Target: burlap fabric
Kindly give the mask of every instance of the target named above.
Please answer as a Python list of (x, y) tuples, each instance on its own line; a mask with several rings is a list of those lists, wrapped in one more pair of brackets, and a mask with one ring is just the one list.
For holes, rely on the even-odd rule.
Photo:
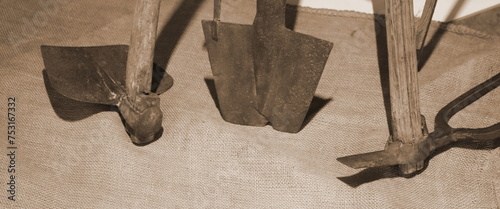
[[(44, 68), (39, 48), (41, 44), (80, 46), (128, 44), (134, 0), (86, 1), (55, 0), (39, 1), (0, 1), (0, 27), (1, 67), (0, 113), (1, 119), (0, 202), (3, 207), (36, 208), (129, 208), (134, 207), (175, 208), (498, 208), (500, 189), (500, 150), (497, 142), (468, 145), (464, 143), (443, 149), (434, 156), (424, 172), (412, 178), (399, 177), (395, 168), (376, 168), (363, 171), (349, 168), (336, 161), (337, 157), (383, 149), (389, 135), (382, 90), (386, 81), (380, 73), (376, 33), (384, 31), (371, 15), (348, 12), (299, 8), (294, 30), (328, 40), (335, 44), (317, 90), (316, 113), (299, 134), (289, 134), (276, 131), (269, 127), (247, 127), (224, 122), (209, 91), (211, 72), (200, 21), (212, 18), (212, 1), (192, 0), (168, 0), (162, 1), (158, 47), (156, 59), (176, 79), (173, 88), (161, 96), (165, 132), (158, 141), (144, 147), (132, 145), (115, 108), (76, 102), (63, 98), (46, 84), (42, 72)], [(469, 89), (500, 72), (499, 39), (461, 26), (451, 25), (431, 41), (433, 51), (419, 74), (421, 106), (431, 132), (434, 117), (441, 108)], [(453, 127), (484, 127), (500, 121), (500, 90), (496, 89), (452, 118), (450, 122)], [(7, 97), (16, 97), (16, 146), (16, 202), (7, 199), (8, 165), (6, 131)], [(255, 1), (232, 0), (222, 2), (222, 21), (251, 24), (255, 11)], [(429, 37), (433, 37), (439, 24), (433, 23)]]

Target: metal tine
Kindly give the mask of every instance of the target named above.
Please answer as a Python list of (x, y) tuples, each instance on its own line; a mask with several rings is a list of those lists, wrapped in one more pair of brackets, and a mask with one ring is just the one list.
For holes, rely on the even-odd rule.
[(496, 74), (496, 75), (480, 84), (461, 95), (440, 110), (436, 116), (435, 121), (435, 134), (452, 133), (454, 141), (465, 139), (469, 138), (475, 140), (483, 140), (494, 139), (500, 137), (500, 123), (484, 128), (473, 129), (463, 128), (452, 128), (448, 123), (452, 116), (467, 106), (473, 103), (491, 91), (497, 88), (500, 84), (500, 73)]

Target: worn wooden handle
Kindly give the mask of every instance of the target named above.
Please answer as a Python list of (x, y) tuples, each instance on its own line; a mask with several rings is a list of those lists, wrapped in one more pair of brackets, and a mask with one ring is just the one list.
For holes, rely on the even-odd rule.
[(417, 51), (420, 51), (423, 47), (429, 28), (436, 5), (437, 4), (437, 0), (426, 0), (423, 12), (421, 18), (418, 22), (416, 28), (417, 26), (416, 33), (416, 41)]
[(221, 9), (221, 0), (214, 0), (214, 8), (213, 21), (220, 21)]
[(257, 0), (257, 9), (256, 16), (254, 21), (254, 25), (258, 25), (260, 29), (268, 27), (274, 29), (273, 27), (285, 27), (286, 0)]
[[(386, 23), (389, 65), (389, 79), (392, 122), (392, 127), (393, 133), (391, 133), (393, 140), (398, 140), (405, 144), (418, 142), (423, 140), (422, 126), (419, 99), (419, 93), (417, 72), (416, 40), (414, 16), (413, 15), (413, 4), (412, 0), (386, 0)], [(423, 165), (423, 162), (412, 165), (402, 165), (401, 169), (403, 173), (408, 174), (420, 169)]]
[(130, 41), (126, 70), (126, 87), (128, 95), (133, 98), (136, 95), (143, 92), (148, 92), (151, 90), (152, 70), (154, 50), (157, 30), (160, 0), (137, 0), (133, 22), (133, 26)]

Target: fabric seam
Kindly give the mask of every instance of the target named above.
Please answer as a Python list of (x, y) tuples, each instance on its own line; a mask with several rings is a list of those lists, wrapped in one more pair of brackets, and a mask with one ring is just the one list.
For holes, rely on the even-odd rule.
[[(298, 6), (287, 5), (287, 9), (295, 10), (295, 11), (326, 16), (343, 17), (361, 19), (376, 19), (385, 15), (375, 14), (370, 14), (361, 12), (346, 10), (339, 10), (323, 9), (306, 7)], [(456, 24), (437, 21), (432, 21), (432, 26), (459, 35), (464, 35), (478, 38), (483, 39), (497, 39), (497, 37), (492, 35), (481, 32), (465, 26)]]

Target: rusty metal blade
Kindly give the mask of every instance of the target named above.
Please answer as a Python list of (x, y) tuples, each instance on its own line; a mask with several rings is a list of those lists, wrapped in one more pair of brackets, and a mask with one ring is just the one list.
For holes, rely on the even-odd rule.
[(289, 30), (285, 26), (286, 0), (269, 1), (265, 0), (258, 0), (256, 15), (253, 24), (253, 49), (258, 107), (259, 112), (270, 121), (274, 129), (286, 132), (296, 133), (302, 128), (304, 119), (308, 110), (333, 45), (331, 42)]
[(398, 159), (397, 161), (396, 153), (392, 153), (386, 150), (382, 150), (384, 151), (379, 151), (368, 153), (354, 155), (337, 158), (338, 161), (352, 168), (358, 168), (375, 167), (382, 166), (395, 165), (399, 164)]
[[(49, 46), (44, 46), (41, 46), (42, 55), (49, 80), (54, 89), (66, 97), (79, 101), (93, 103), (116, 105), (120, 96), (124, 94), (125, 84), (125, 71), (127, 59), (128, 45), (116, 45), (89, 47), (71, 47)], [(171, 76), (156, 66), (153, 73), (153, 88), (157, 94), (161, 94), (170, 88), (174, 82)]]
[(58, 92), (67, 97), (78, 101), (114, 105), (118, 102), (120, 96), (124, 89), (125, 69), (128, 47), (124, 45), (116, 45), (112, 46), (86, 47), (68, 47), (46, 46), (41, 46), (42, 55), (47, 73), (51, 84)]
[(286, 0), (269, 1), (257, 0), (257, 12), (253, 25), (247, 25), (224, 23), (218, 22), (218, 17), (220, 8), (215, 1), (214, 21), (202, 21), (207, 46), (218, 97), (220, 97), (220, 107), (223, 118), (227, 121), (240, 124), (253, 125), (265, 125), (269, 120), (275, 130), (294, 133), (300, 131), (328, 57), (333, 46), (330, 42), (295, 32), (285, 28), (285, 21)]
[[(221, 116), (228, 122), (245, 125), (259, 126), (263, 126), (267, 124), (267, 120), (256, 110), (256, 96), (253, 60), (251, 49), (252, 49), (252, 26), (248, 25), (225, 23), (219, 23), (215, 24), (215, 21), (204, 21), (202, 23), (205, 39), (215, 83), (217, 95), (219, 101)], [(213, 39), (214, 29), (217, 30), (217, 40)], [(216, 28), (211, 26), (216, 24)]]
[(278, 29), (278, 32), (273, 33), (276, 37), (265, 40), (259, 39), (258, 42), (266, 47), (254, 47), (254, 54), (256, 71), (256, 83), (259, 107), (259, 112), (265, 116), (271, 123), (276, 130), (294, 133), (300, 131), (305, 117), (313, 97), (331, 50), (334, 45), (330, 42), (307, 35), (294, 32), (283, 27)]

